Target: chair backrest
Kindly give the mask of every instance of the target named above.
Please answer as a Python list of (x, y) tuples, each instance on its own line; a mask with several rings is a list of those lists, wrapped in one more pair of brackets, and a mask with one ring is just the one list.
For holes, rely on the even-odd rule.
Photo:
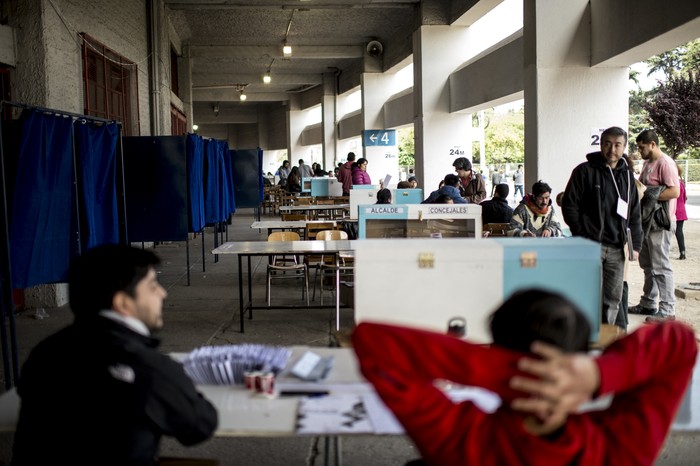
[(320, 231), (333, 229), (335, 223), (331, 222), (321, 222), (317, 223), (307, 223), (305, 237), (308, 240), (312, 240), (316, 239), (316, 234)]
[(323, 230), (316, 233), (316, 240), (348, 240), (348, 235), (345, 231), (341, 230)]
[(281, 214), (281, 220), (284, 221), (295, 221), (304, 220), (304, 221), (308, 220), (307, 215), (303, 214)]
[(483, 232), (489, 232), (489, 237), (502, 237), (507, 236), (507, 232), (509, 229), (509, 223), (488, 223), (484, 224), (482, 228)]
[(268, 241), (300, 241), (300, 236), (297, 232), (289, 231), (278, 231), (276, 232), (272, 232), (268, 237)]

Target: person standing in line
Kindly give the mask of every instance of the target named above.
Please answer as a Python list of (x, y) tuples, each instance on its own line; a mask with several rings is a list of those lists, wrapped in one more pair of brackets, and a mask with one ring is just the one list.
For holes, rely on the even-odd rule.
[(287, 184), (287, 193), (300, 193), (302, 190), (302, 181), (298, 167), (294, 166), (291, 170), (288, 177)]
[(501, 176), (498, 170), (494, 169), (491, 173), (491, 181), (492, 187), (491, 196), (493, 197), (495, 192), (496, 186), (500, 184), (501, 182)]
[(352, 167), (354, 163), (356, 155), (352, 152), (349, 152), (347, 156), (347, 162), (340, 165), (337, 177), (338, 181), (342, 183), (342, 188), (343, 196), (348, 196), (353, 183), (352, 180)]
[(483, 180), (481, 176), (473, 173), (471, 162), (465, 157), (459, 157), (453, 162), (453, 166), (460, 179), (460, 194), (470, 203), (479, 203), (486, 198), (486, 189)]
[(13, 450), (13, 466), (46, 464), (155, 465), (162, 435), (173, 436), (184, 445), (193, 445), (208, 439), (217, 427), (218, 418), (216, 408), (198, 392), (180, 363), (157, 351), (158, 340), (151, 335), (163, 326), (162, 304), (168, 293), (158, 282), (155, 268), (160, 261), (152, 252), (127, 246), (102, 245), (89, 250), (72, 262), (68, 275), (70, 308), (75, 317), (73, 323), (42, 341), (31, 352), (23, 366), (17, 389), (21, 404)]
[[(646, 210), (645, 205), (651, 205), (653, 211), (660, 210), (662, 219), (660, 223), (656, 221), (645, 235), (639, 255), (639, 265), (643, 268), (645, 277), (643, 292), (638, 305), (629, 308), (629, 313), (647, 315), (646, 322), (654, 322), (664, 320), (675, 320), (675, 293), (672, 268), (670, 261), (670, 251), (671, 239), (675, 232), (675, 216), (677, 200), (680, 194), (680, 185), (677, 166), (672, 158), (661, 151), (657, 134), (652, 130), (644, 130), (638, 135), (636, 140), (642, 159), (645, 161), (639, 179), (647, 187), (642, 203), (642, 210)], [(658, 309), (656, 303), (658, 297)]]
[(602, 318), (604, 323), (616, 325), (623, 330), (627, 330), (628, 318), (625, 306), (621, 305), (624, 289), (625, 256), (629, 254), (627, 246), (629, 239), (633, 245), (633, 255), (632, 260), (636, 260), (642, 245), (643, 238), (638, 194), (632, 170), (628, 164), (624, 154), (628, 139), (627, 132), (620, 127), (611, 127), (602, 132), (601, 138), (600, 151), (587, 154), (587, 161), (577, 166), (573, 171), (566, 187), (562, 201), (562, 212), (565, 222), (569, 225), (572, 235), (586, 238), (601, 243), (602, 280)]
[(518, 165), (517, 171), (513, 174), (514, 186), (514, 202), (517, 202), (517, 195), (519, 190), (521, 197), (521, 201), (524, 197), (524, 174), (522, 165)]
[(678, 169), (680, 185), (679, 184), (680, 194), (677, 201), (676, 212), (676, 233), (675, 233), (679, 249), (679, 260), (686, 260), (686, 250), (683, 229), (684, 222), (688, 219), (686, 208), (687, 195), (685, 182), (680, 165), (679, 164)]
[(363, 158), (359, 158), (353, 166), (352, 171), (352, 185), (372, 185), (371, 180), (369, 175), (366, 170), (368, 163), (367, 159)]
[(303, 159), (299, 159), (299, 163), (298, 167), (300, 176), (303, 178), (310, 178), (314, 176), (312, 169), (310, 166), (305, 164)]

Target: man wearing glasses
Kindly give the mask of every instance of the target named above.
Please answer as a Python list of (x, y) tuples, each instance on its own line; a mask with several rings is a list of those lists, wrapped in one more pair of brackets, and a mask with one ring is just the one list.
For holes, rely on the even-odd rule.
[(516, 208), (511, 219), (508, 236), (523, 237), (555, 237), (562, 236), (561, 226), (553, 207), (551, 197), (551, 187), (545, 182), (540, 180), (533, 185), (532, 193), (525, 196), (522, 201)]
[(587, 154), (587, 161), (577, 166), (572, 173), (564, 194), (562, 209), (563, 217), (574, 236), (581, 236), (601, 243), (601, 256), (603, 275), (603, 290), (602, 317), (604, 323), (613, 324), (626, 331), (628, 321), (626, 309), (620, 304), (623, 293), (623, 284), (626, 252), (631, 260), (636, 260), (642, 245), (642, 232), (639, 199), (632, 170), (625, 158), (624, 153), (627, 143), (627, 132), (618, 127), (610, 127), (601, 134), (601, 151)]

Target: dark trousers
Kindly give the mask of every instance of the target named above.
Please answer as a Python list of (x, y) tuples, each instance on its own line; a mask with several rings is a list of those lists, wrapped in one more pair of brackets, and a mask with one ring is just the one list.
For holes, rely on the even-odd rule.
[(683, 228), (684, 220), (681, 220), (676, 222), (676, 231), (675, 233), (680, 253), (681, 252), (685, 252), (686, 248), (685, 247), (685, 243), (684, 239)]

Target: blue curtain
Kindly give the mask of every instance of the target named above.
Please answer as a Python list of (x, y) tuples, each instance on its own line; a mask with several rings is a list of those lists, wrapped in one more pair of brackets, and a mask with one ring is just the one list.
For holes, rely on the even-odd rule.
[(212, 224), (221, 221), (220, 199), (220, 186), (219, 171), (220, 167), (218, 158), (217, 141), (213, 140), (204, 140), (204, 204), (205, 220), (207, 224)]
[(186, 141), (188, 182), (189, 204), (189, 226), (191, 232), (200, 232), (206, 224), (205, 215), (203, 183), (204, 169), (204, 141), (200, 136), (193, 134), (188, 134)]
[(226, 184), (228, 200), (228, 208), (227, 217), (235, 213), (236, 209), (236, 205), (235, 200), (233, 174), (232, 163), (231, 159), (232, 155), (227, 142), (223, 142), (223, 157), (224, 159), (227, 177)]
[(72, 234), (75, 225), (71, 220), (74, 216), (73, 164), (72, 119), (61, 116), (48, 115), (38, 111), (25, 112), (13, 203), (10, 234), (13, 287), (20, 288), (65, 280), (75, 243)]
[(118, 125), (115, 123), (97, 126), (93, 123), (82, 123), (76, 122), (75, 130), (79, 153), (79, 203), (81, 207), (81, 246), (86, 250), (101, 244), (115, 244), (119, 242), (116, 178), (116, 149), (119, 132)]

